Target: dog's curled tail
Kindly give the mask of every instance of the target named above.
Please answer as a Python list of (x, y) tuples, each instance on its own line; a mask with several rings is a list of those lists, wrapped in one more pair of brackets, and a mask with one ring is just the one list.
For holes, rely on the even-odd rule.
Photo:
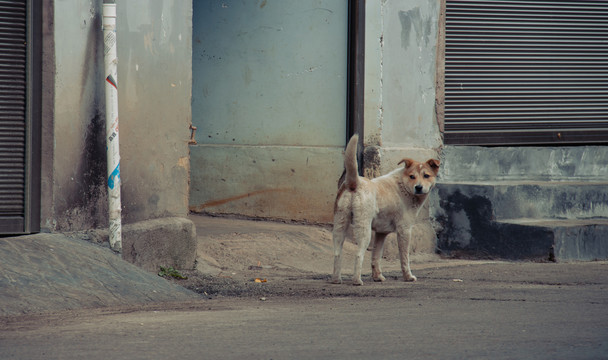
[(354, 134), (350, 140), (346, 148), (344, 158), (344, 165), (346, 174), (345, 181), (347, 188), (351, 190), (355, 190), (357, 188), (359, 181), (357, 160), (357, 156), (358, 134)]

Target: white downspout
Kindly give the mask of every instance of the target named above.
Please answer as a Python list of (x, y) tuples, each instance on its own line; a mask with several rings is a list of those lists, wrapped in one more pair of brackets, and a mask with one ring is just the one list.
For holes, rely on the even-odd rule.
[(116, 3), (104, 0), (103, 9), (103, 26), (104, 48), (106, 115), (106, 136), (107, 158), (108, 195), (109, 207), (109, 238), (110, 246), (114, 251), (121, 252), (122, 248), (121, 204), (120, 179), (119, 127), (118, 106), (117, 77), (116, 24)]

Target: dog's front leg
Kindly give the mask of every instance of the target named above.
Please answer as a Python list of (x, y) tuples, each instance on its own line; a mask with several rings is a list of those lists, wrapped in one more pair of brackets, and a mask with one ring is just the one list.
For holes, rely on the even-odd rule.
[(372, 253), (372, 277), (374, 281), (381, 282), (386, 280), (382, 273), (381, 267), (379, 262), (383, 254), (383, 250), (385, 241), (387, 234), (377, 233), (376, 232), (375, 237), (374, 245)]
[(371, 240), (371, 223), (366, 222), (362, 224), (356, 224), (353, 228), (353, 234), (358, 244), (358, 249), (357, 256), (355, 260), (355, 265), (353, 279), (353, 285), (364, 285), (361, 279), (361, 275), (365, 252), (366, 252)]
[(411, 272), (409, 259), (410, 241), (412, 230), (412, 226), (400, 226), (397, 230), (397, 239), (401, 265), (404, 281), (416, 281), (417, 279)]

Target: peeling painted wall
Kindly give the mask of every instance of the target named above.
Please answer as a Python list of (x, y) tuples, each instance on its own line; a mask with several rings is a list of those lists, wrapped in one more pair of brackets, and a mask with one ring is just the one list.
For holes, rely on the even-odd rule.
[[(298, 38), (285, 37), (287, 30), (303, 22), (298, 13), (317, 22), (310, 26), (316, 38), (326, 36), (325, 43), (340, 39), (334, 24), (337, 11), (326, 9), (338, 3), (321, 1), (244, 2), (226, 1), (221, 3), (202, 1), (195, 3), (194, 26), (194, 51), (193, 122), (200, 127), (196, 137), (200, 144), (192, 148), (193, 171), (190, 204), (193, 211), (243, 214), (256, 216), (331, 222), (332, 203), (336, 188), (336, 180), (343, 168), (341, 152), (344, 142), (339, 130), (326, 126), (338, 116), (330, 116), (328, 100), (334, 103), (344, 102), (345, 90), (314, 86), (314, 78), (330, 78), (336, 74), (327, 64), (318, 61), (329, 57), (311, 47), (292, 48)], [(366, 176), (376, 176), (390, 172), (404, 156), (422, 160), (437, 156), (436, 149), (442, 145), (435, 114), (435, 82), (439, 0), (367, 0), (366, 5), (364, 142), (367, 147), (364, 162)], [(307, 168), (311, 146), (328, 146), (327, 156), (318, 159), (319, 166)], [(301, 146), (291, 156), (292, 165), (272, 161), (289, 146)], [(290, 61), (274, 63), (268, 55), (284, 53)], [(294, 212), (291, 205), (298, 202), (313, 209)], [(300, 102), (302, 97), (319, 98), (310, 104)], [(247, 12), (232, 12), (234, 8), (247, 8)], [(280, 194), (268, 190), (290, 188)], [(264, 180), (264, 174), (273, 174), (270, 181)], [(296, 176), (291, 172), (292, 167), (298, 169)]]
[(192, 5), (189, 1), (174, 0), (160, 1), (131, 1), (119, 2), (118, 24), (119, 33), (118, 37), (119, 75), (124, 98), (119, 99), (121, 122), (121, 146), (122, 156), (121, 173), (123, 184), (124, 221), (129, 222), (166, 216), (186, 216), (188, 212), (189, 153), (188, 142), (190, 135), (189, 127), (191, 123)]
[(199, 144), (253, 145), (344, 146), (347, 76), (347, 2), (329, 0), (235, 1), (198, 1), (194, 4), (193, 91), (192, 105), (195, 123), (198, 127), (197, 140)]
[(54, 123), (54, 158), (48, 159), (43, 155), (43, 162), (53, 161), (53, 212), (47, 220), (43, 219), (43, 227), (60, 230), (68, 230), (104, 226), (107, 222), (103, 215), (107, 212), (107, 197), (105, 191), (105, 156), (104, 93), (103, 88), (98, 79), (103, 79), (103, 42), (100, 33), (101, 26), (100, 5), (87, 1), (73, 1), (69, 2), (55, 2), (53, 15), (55, 52)]
[[(177, 0), (157, 1), (134, 1), (120, 2), (117, 7), (118, 54), (119, 64), (118, 73), (123, 219), (125, 223), (165, 216), (186, 216), (189, 170), (187, 141), (189, 137), (191, 80), (191, 3)], [(101, 26), (101, 1), (69, 0), (45, 3), (44, 24), (44, 52), (43, 117), (43, 161), (42, 228), (53, 231), (80, 230), (107, 226), (107, 210), (105, 148), (105, 107), (103, 75), (103, 44)]]
[(234, 1), (201, 1), (194, 2), (193, 59), (193, 124), (197, 126), (197, 145), (192, 147), (192, 182), (190, 202), (192, 211), (219, 214), (236, 214), (256, 217), (305, 220), (312, 222), (330, 222), (338, 180), (342, 171), (342, 150), (345, 143), (347, 80), (347, 1), (328, 0)]
[(435, 87), (436, 59), (439, 7), (439, 0), (368, 0), (366, 4), (365, 105), (365, 144), (371, 146), (380, 146), (382, 173), (396, 166), (395, 160), (405, 153), (423, 160), (435, 154), (435, 149), (441, 146), (442, 142), (435, 114)]

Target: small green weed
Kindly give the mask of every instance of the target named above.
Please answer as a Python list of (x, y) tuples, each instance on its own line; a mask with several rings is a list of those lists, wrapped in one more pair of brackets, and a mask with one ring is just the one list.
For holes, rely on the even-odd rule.
[(160, 270), (158, 274), (158, 276), (165, 277), (165, 278), (170, 277), (177, 279), (187, 279), (188, 277), (183, 275), (177, 270), (172, 267), (166, 267), (160, 266)]

